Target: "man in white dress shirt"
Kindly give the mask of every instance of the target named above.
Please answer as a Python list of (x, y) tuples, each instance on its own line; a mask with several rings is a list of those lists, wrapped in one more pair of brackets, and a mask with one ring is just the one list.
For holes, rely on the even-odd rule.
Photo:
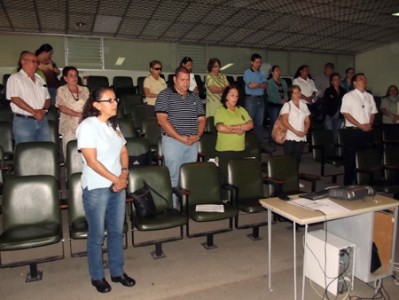
[(373, 128), (372, 128), (377, 110), (374, 98), (371, 94), (366, 91), (367, 80), (363, 72), (353, 75), (352, 82), (354, 89), (343, 96), (341, 111), (345, 119), (344, 146), (344, 185), (350, 185), (354, 184), (355, 174), (355, 156), (356, 152), (371, 147), (373, 138), (372, 132)]
[(34, 53), (27, 52), (22, 55), (20, 62), (22, 67), (20, 71), (10, 76), (7, 82), (7, 99), (11, 101), (11, 108), (14, 114), (13, 123), (13, 133), (15, 144), (23, 142), (46, 141), (50, 141), (50, 131), (46, 115), (47, 111), (51, 104), (50, 97), (46, 84), (40, 76), (36, 74), (38, 67), (38, 61)]

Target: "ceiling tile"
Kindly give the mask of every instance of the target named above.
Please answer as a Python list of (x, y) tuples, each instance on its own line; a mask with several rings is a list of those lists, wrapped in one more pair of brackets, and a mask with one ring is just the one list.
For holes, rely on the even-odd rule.
[(171, 22), (170, 21), (158, 20), (152, 19), (145, 27), (140, 36), (147, 37), (153, 37), (155, 38), (161, 36), (165, 31), (171, 24)]
[(122, 34), (124, 37), (129, 36), (138, 36), (142, 31), (144, 27), (147, 22), (147, 20), (142, 18), (143, 19), (137, 18), (124, 18), (122, 22), (121, 26), (119, 30), (119, 34)]

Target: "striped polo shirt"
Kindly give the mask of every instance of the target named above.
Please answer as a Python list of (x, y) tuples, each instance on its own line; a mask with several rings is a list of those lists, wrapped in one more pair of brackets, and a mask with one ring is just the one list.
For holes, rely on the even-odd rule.
[[(177, 92), (175, 88), (168, 88), (162, 91), (161, 91), (157, 98), (155, 106), (155, 113), (164, 113), (168, 115), (168, 120), (180, 135), (194, 135), (198, 133), (198, 117), (205, 115), (203, 107), (198, 95), (190, 91), (185, 98)], [(162, 133), (165, 133), (162, 127)]]

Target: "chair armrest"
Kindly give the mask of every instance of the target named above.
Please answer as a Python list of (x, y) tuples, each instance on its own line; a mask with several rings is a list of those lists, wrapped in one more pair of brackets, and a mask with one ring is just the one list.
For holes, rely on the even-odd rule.
[(221, 187), (223, 190), (230, 191), (229, 195), (230, 195), (228, 202), (232, 204), (234, 206), (232, 207), (237, 207), (238, 201), (237, 203), (238, 193), (238, 186), (226, 183), (225, 183), (221, 185)]
[(388, 170), (395, 170), (399, 171), (399, 165), (384, 165), (384, 168)]
[(365, 168), (356, 168), (356, 172), (360, 173), (364, 173), (367, 174), (372, 175), (377, 171), (378, 171), (377, 169)]
[(300, 173), (299, 175), (299, 179), (305, 180), (311, 182), (311, 191), (314, 192), (316, 191), (316, 181), (321, 179), (322, 178), (318, 175), (310, 174)]
[(299, 178), (307, 181), (313, 181), (320, 180), (321, 178), (321, 176), (317, 175), (304, 173), (300, 173), (299, 176)]
[(184, 196), (188, 196), (192, 193), (188, 190), (180, 187), (174, 187), (172, 188), (173, 194), (174, 192), (177, 196), (181, 197)]
[(188, 190), (178, 186), (172, 188), (173, 193), (175, 193), (179, 199), (180, 205), (180, 211), (182, 212), (184, 211), (184, 207), (186, 208), (186, 212), (187, 216), (189, 215), (188, 206), (189, 195), (192, 193)]
[(271, 184), (275, 186), (276, 191), (274, 196), (278, 196), (282, 194), (283, 192), (283, 184), (287, 183), (285, 182), (287, 181), (272, 178), (270, 177), (265, 177), (264, 179), (264, 183)]
[(378, 172), (378, 169), (374, 168), (356, 168), (356, 170), (355, 171), (359, 173), (364, 173), (369, 175), (369, 185), (372, 186), (374, 185), (374, 175), (377, 170)]
[(270, 177), (265, 177), (264, 179), (264, 183), (274, 184), (277, 185), (281, 185), (286, 183), (286, 181), (272, 178)]

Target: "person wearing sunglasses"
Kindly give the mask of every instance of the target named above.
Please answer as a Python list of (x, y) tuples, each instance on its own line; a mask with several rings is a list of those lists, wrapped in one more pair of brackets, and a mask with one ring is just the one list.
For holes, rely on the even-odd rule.
[(152, 60), (149, 64), (150, 70), (150, 75), (145, 78), (144, 83), (144, 91), (145, 97), (144, 101), (146, 104), (146, 114), (147, 118), (154, 118), (155, 116), (154, 108), (156, 99), (159, 93), (167, 87), (165, 80), (161, 77), (162, 69), (162, 65), (160, 61), (156, 60)]
[(126, 195), (125, 191), (128, 181), (128, 151), (126, 147), (126, 142), (120, 130), (116, 120), (118, 100), (113, 90), (107, 87), (102, 87), (94, 90), (83, 108), (82, 120), (76, 131), (78, 147), (82, 154), (83, 166), (81, 181), (83, 192), (82, 196), (84, 209), (88, 226), (87, 250), (89, 271), (91, 278), (91, 284), (101, 293), (111, 292), (111, 287), (105, 278), (103, 263), (102, 248), (106, 228), (107, 234), (107, 249), (109, 270), (112, 282), (117, 282), (127, 287), (135, 286), (135, 280), (127, 275), (124, 271), (123, 232), (123, 227), (125, 215), (125, 201)]

